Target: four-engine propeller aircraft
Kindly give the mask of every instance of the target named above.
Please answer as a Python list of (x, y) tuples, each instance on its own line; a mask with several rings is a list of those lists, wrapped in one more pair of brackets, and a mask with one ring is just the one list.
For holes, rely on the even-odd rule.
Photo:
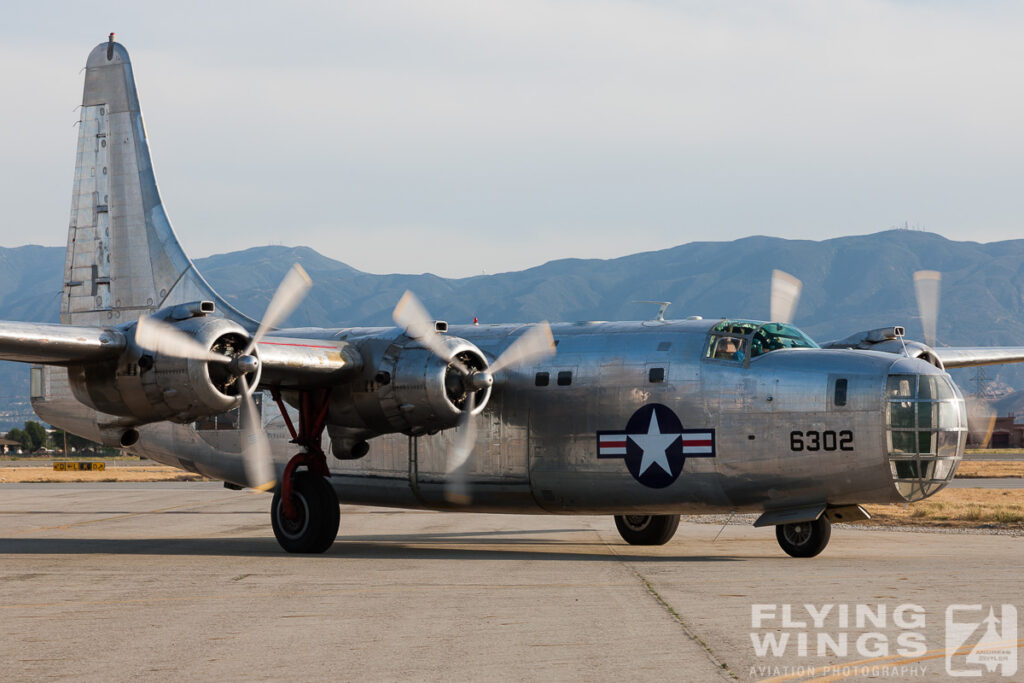
[(916, 501), (935, 493), (952, 479), (966, 443), (965, 401), (943, 367), (1024, 360), (1024, 349), (947, 349), (905, 340), (898, 326), (864, 332), (821, 347), (789, 323), (800, 282), (780, 275), (773, 298), (773, 322), (704, 319), (451, 326), (431, 318), (411, 293), (394, 308), (395, 328), (277, 329), (311, 285), (299, 267), (290, 271), (259, 323), (244, 316), (215, 293), (182, 250), (171, 228), (157, 189), (128, 53), (112, 37), (88, 55), (59, 325), (0, 322), (0, 358), (32, 363), (31, 401), (40, 418), (74, 433), (240, 487), (272, 489), (271, 522), (279, 543), (289, 552), (323, 552), (334, 542), (339, 526), (339, 503), (490, 512), (612, 515), (623, 538), (632, 544), (662, 544), (673, 536), (681, 514), (760, 511), (757, 526), (775, 526), (780, 546), (792, 556), (814, 556), (827, 545), (831, 521), (867, 518), (860, 504)]

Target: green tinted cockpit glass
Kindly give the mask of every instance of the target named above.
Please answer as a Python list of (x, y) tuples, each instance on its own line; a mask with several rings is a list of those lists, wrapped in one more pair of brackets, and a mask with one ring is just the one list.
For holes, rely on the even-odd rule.
[(819, 348), (817, 344), (794, 326), (782, 323), (766, 323), (754, 335), (751, 345), (751, 357), (774, 350), (800, 348)]
[(817, 344), (801, 331), (792, 325), (781, 323), (763, 323), (755, 321), (739, 320), (724, 320), (712, 329), (712, 334), (727, 334), (748, 336), (750, 340), (750, 356), (755, 357), (771, 351), (782, 349), (807, 348), (819, 348)]
[(735, 335), (748, 335), (753, 333), (763, 324), (755, 321), (737, 320), (724, 320), (712, 329), (712, 333), (725, 333)]

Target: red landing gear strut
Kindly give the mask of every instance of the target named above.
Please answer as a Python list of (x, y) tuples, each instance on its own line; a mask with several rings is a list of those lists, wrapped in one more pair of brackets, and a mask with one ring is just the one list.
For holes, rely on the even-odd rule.
[(285, 519), (295, 521), (300, 514), (293, 491), (295, 485), (297, 468), (304, 465), (310, 473), (319, 477), (330, 477), (326, 456), (321, 445), (322, 434), (325, 428), (329, 409), (330, 388), (300, 391), (299, 427), (297, 432), (288, 414), (278, 389), (271, 389), (271, 396), (277, 404), (292, 438), (292, 442), (305, 449), (292, 457), (285, 468), (280, 488), (281, 510)]

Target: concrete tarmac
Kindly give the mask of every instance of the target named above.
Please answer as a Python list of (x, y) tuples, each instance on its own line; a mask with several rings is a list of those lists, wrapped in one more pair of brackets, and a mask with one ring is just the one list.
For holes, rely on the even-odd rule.
[[(683, 522), (674, 540), (661, 547), (628, 546), (620, 540), (609, 517), (510, 516), (399, 511), (343, 506), (340, 538), (324, 556), (292, 556), (279, 550), (269, 525), (269, 495), (227, 491), (212, 483), (108, 484), (0, 485), (0, 677), (4, 680), (73, 679), (98, 680), (279, 680), (762, 680), (806, 681), (836, 673), (830, 680), (946, 680), (946, 609), (954, 603), (981, 606), (960, 619), (987, 617), (987, 607), (1015, 603), (1022, 616), (1020, 568), (1024, 539), (990, 534), (914, 533), (835, 527), (826, 552), (809, 561), (790, 558), (778, 548), (773, 530)], [(951, 671), (979, 668), (964, 653), (950, 658)], [(822, 635), (846, 645), (846, 653), (817, 649)], [(786, 645), (775, 652), (754, 647), (788, 634)], [(1009, 680), (987, 671), (980, 680)]]

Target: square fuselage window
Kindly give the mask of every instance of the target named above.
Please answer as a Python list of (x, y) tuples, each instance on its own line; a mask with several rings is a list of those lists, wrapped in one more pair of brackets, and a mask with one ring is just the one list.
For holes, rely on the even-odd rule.
[(572, 381), (572, 371), (559, 371), (557, 377), (557, 384), (560, 386), (567, 386), (571, 385)]

